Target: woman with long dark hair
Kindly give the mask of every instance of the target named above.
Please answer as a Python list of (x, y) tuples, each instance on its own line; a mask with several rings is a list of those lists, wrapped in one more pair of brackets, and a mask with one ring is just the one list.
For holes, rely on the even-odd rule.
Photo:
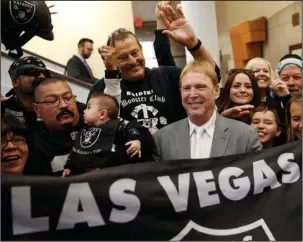
[(256, 78), (251, 70), (243, 69), (232, 69), (229, 73), (227, 80), (222, 93), (221, 100), (221, 104), (219, 109), (219, 113), (223, 116), (230, 118), (239, 120), (244, 122), (250, 125), (249, 115), (250, 111), (261, 104), (261, 101), (259, 89)]

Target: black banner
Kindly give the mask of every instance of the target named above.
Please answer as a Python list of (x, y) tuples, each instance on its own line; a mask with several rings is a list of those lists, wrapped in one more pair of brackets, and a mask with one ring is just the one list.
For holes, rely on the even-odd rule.
[(302, 152), (301, 141), (274, 148), (247, 154), (200, 160), (181, 160), (129, 165), (106, 169), (97, 172), (69, 178), (2, 175), (1, 232), (2, 240), (160, 240), (235, 240), (239, 241), (302, 240)]

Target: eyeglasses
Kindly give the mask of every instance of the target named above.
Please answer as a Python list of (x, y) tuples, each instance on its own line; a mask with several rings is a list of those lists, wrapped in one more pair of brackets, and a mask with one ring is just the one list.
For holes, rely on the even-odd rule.
[(10, 142), (16, 146), (18, 146), (22, 145), (26, 143), (26, 139), (22, 136), (14, 136), (10, 139), (9, 140), (4, 137), (1, 137), (1, 149), (5, 148), (8, 144), (8, 142)]
[(74, 95), (70, 97), (56, 98), (52, 100), (48, 100), (39, 102), (36, 102), (36, 104), (46, 104), (47, 106), (58, 107), (60, 104), (61, 100), (63, 100), (65, 104), (70, 104), (74, 102), (75, 102), (77, 96)]
[(228, 76), (229, 76), (234, 73), (241, 73), (250, 74), (254, 76), (255, 72), (253, 70), (247, 69), (240, 69), (234, 68), (236, 69), (231, 69), (228, 74)]

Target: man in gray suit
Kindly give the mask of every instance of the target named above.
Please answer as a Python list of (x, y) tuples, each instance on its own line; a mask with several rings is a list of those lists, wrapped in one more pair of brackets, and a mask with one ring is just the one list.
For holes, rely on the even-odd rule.
[(182, 104), (187, 113), (188, 117), (177, 122), (171, 124), (159, 130), (154, 136), (157, 150), (155, 160), (189, 159), (190, 158), (197, 159), (224, 156), (236, 154), (245, 153), (262, 149), (262, 145), (258, 139), (256, 132), (252, 127), (242, 122), (225, 118), (218, 114), (215, 109), (215, 100), (220, 96), (220, 90), (216, 73), (208, 62), (194, 61), (185, 67), (180, 77), (180, 88), (182, 100)]

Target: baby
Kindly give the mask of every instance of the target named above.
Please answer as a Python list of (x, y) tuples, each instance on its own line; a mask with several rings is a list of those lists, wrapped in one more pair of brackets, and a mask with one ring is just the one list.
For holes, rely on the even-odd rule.
[(116, 99), (109, 95), (101, 93), (94, 93), (91, 97), (84, 112), (84, 119), (86, 126), (78, 132), (75, 142), (64, 169), (63, 173), (63, 177), (87, 172), (102, 168), (130, 163), (134, 163), (141, 158), (141, 145), (139, 128), (140, 128), (139, 124), (135, 121), (128, 122), (118, 117), (119, 109), (119, 105)]

